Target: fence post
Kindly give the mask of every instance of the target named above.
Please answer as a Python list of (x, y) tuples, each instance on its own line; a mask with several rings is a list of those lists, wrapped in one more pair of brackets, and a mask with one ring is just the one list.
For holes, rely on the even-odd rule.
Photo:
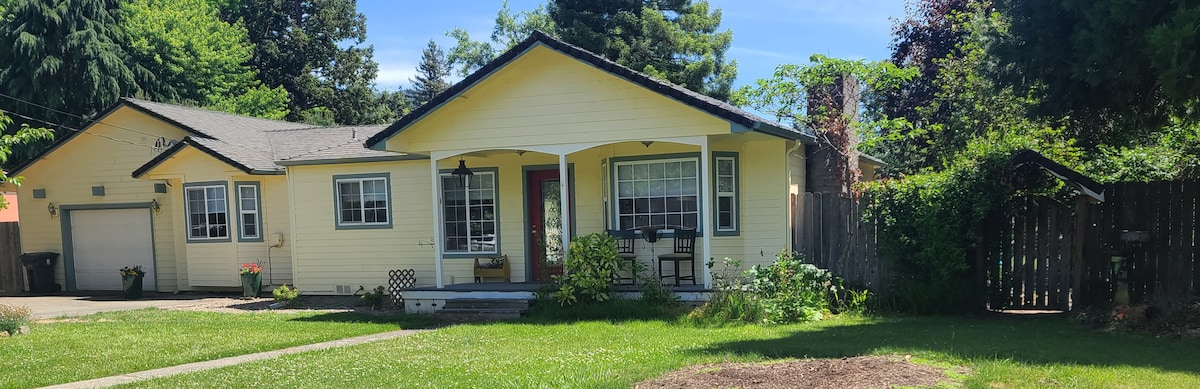
[(1088, 228), (1087, 224), (1089, 219), (1088, 213), (1090, 208), (1088, 198), (1082, 195), (1078, 195), (1075, 199), (1075, 217), (1074, 234), (1071, 249), (1071, 282), (1070, 303), (1069, 308), (1073, 310), (1078, 303), (1082, 301), (1081, 289), (1082, 285), (1085, 244), (1086, 232)]

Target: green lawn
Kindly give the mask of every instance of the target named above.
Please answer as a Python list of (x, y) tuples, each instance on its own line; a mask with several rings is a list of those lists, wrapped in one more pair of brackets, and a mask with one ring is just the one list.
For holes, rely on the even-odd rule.
[(1061, 319), (1000, 320), (938, 317), (930, 318), (839, 318), (818, 323), (775, 327), (745, 326), (707, 328), (656, 320), (498, 323), (456, 326), (402, 338), (351, 347), (298, 354), (267, 361), (137, 383), (134, 387), (494, 387), (527, 388), (596, 387), (627, 388), (633, 383), (691, 364), (724, 361), (753, 361), (788, 358), (852, 356), (870, 354), (912, 354), (917, 361), (946, 367), (961, 366), (971, 370), (964, 383), (969, 387), (990, 388), (1042, 387), (1115, 388), (1200, 387), (1200, 341), (1154, 338), (1098, 333)]
[(393, 330), (424, 324), (418, 317), (400, 317), (383, 318), (354, 314), (284, 313), (265, 312), (237, 314), (147, 309), (135, 311), (103, 313), (75, 318), (79, 322), (64, 322), (33, 325), (30, 334), (0, 340), (0, 388), (23, 388), (70, 382), (251, 353)]

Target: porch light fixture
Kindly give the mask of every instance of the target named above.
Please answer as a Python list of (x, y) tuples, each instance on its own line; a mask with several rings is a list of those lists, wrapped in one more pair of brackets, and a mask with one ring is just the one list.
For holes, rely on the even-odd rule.
[(161, 203), (156, 199), (152, 199), (150, 206), (150, 207), (155, 213), (156, 214), (161, 214)]
[(649, 147), (655, 142), (652, 141), (641, 141), (641, 142), (644, 146), (648, 148)]
[(55, 206), (53, 202), (50, 202), (47, 207), (48, 212), (51, 218), (53, 218), (57, 215), (58, 211), (57, 207)]
[(462, 189), (468, 187), (469, 182), (469, 178), (475, 174), (466, 166), (464, 159), (460, 158), (459, 165), (452, 173), (458, 180), (459, 185)]

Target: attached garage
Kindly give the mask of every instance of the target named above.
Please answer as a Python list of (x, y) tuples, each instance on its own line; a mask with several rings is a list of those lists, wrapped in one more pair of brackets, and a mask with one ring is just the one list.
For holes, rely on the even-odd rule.
[(64, 232), (69, 231), (69, 245), (65, 247), (68, 254), (65, 267), (69, 289), (74, 280), (74, 290), (121, 290), (121, 279), (118, 271), (121, 267), (140, 265), (147, 272), (143, 286), (145, 290), (153, 291), (157, 289), (154, 261), (154, 253), (151, 212), (147, 207), (116, 209), (86, 209), (64, 210)]

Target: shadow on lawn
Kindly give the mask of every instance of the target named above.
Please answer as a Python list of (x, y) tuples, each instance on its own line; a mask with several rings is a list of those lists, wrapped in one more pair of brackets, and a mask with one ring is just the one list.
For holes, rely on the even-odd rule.
[(430, 315), (408, 314), (397, 312), (392, 312), (381, 314), (357, 312), (358, 311), (351, 311), (349, 312), (333, 312), (291, 319), (291, 321), (316, 322), (364, 323), (387, 324), (393, 324), (398, 326), (398, 329), (420, 329), (437, 327), (440, 324)]
[(1200, 339), (1162, 339), (1096, 332), (1061, 318), (1041, 318), (1026, 320), (1008, 320), (938, 317), (916, 318), (884, 318), (870, 324), (825, 327), (808, 331), (795, 331), (782, 338), (729, 342), (714, 345), (701, 351), (707, 353), (757, 354), (772, 358), (835, 358), (863, 355), (881, 351), (903, 353), (927, 350), (970, 360), (989, 359), (1007, 360), (1031, 364), (1070, 364), (1100, 366), (1141, 366), (1200, 375)]

